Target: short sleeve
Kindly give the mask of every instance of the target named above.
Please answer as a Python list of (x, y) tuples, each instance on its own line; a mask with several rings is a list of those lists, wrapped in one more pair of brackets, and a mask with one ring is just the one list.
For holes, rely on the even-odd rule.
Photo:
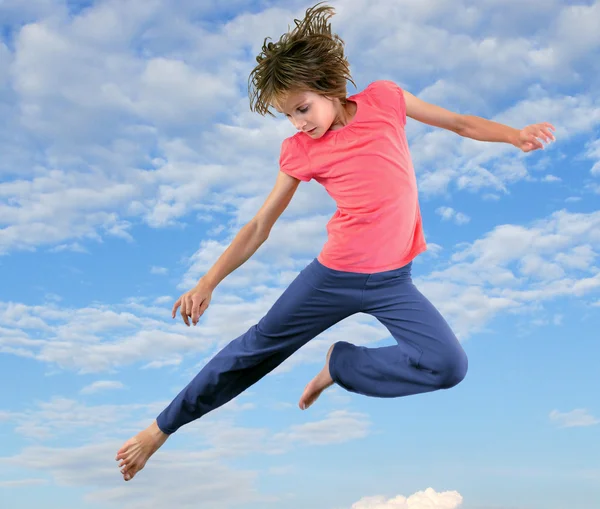
[(406, 104), (403, 90), (395, 82), (388, 80), (380, 80), (372, 84), (379, 97), (383, 99), (384, 103), (393, 105), (399, 115), (402, 126), (405, 126), (407, 121), (406, 114)]
[(282, 144), (279, 162), (281, 171), (293, 177), (306, 182), (310, 181), (312, 177), (310, 169), (310, 163), (306, 151), (295, 137), (285, 138)]

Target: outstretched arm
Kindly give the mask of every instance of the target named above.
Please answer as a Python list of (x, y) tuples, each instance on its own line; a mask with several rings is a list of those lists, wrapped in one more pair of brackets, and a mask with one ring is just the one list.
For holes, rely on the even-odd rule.
[(459, 114), (422, 100), (407, 91), (403, 90), (406, 106), (406, 112), (407, 116), (424, 123), (452, 131), (462, 136), (480, 141), (509, 143), (525, 152), (544, 148), (542, 140), (546, 142), (554, 141), (555, 137), (551, 130), (555, 130), (554, 126), (547, 122), (530, 125), (520, 130), (476, 116)]
[(229, 246), (205, 275), (201, 278), (196, 287), (180, 296), (173, 306), (172, 315), (174, 319), (178, 308), (185, 324), (190, 326), (190, 317), (193, 325), (197, 324), (199, 319), (209, 306), (212, 293), (216, 287), (222, 280), (248, 260), (260, 247), (267, 239), (274, 224), (289, 204), (301, 181), (280, 171), (274, 186), (271, 192), (260, 209), (252, 219), (241, 228)]

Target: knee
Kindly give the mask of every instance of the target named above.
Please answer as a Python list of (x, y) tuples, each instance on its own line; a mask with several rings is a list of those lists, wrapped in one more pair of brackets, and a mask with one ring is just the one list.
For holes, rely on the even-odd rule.
[(444, 369), (441, 374), (442, 376), (440, 381), (442, 389), (448, 389), (454, 387), (465, 379), (468, 369), (468, 359), (466, 354), (461, 347), (457, 351), (447, 357), (447, 361)]

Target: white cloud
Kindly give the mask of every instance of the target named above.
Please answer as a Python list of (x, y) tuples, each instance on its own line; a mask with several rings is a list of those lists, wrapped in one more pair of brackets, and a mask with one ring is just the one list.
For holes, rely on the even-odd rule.
[[(199, 117), (210, 127), (210, 119), (224, 103), (237, 95), (236, 84), (230, 77), (236, 62), (210, 66), (198, 61), (188, 65), (184, 57), (172, 58), (160, 55), (145, 59), (142, 52), (133, 51), (142, 24), (159, 26), (172, 16), (172, 9), (161, 1), (152, 4), (103, 2), (70, 17), (60, 10), (49, 18), (25, 25), (15, 36), (15, 47), (11, 69), (17, 106), (11, 109), (12, 126), (25, 126), (17, 143), (22, 152), (9, 151), (1, 171), (17, 174), (23, 179), (0, 184), (0, 197), (7, 198), (0, 217), (7, 227), (0, 233), (0, 251), (30, 248), (46, 244), (70, 245), (67, 240), (98, 240), (106, 234), (129, 238), (130, 217), (143, 217), (150, 225), (163, 225), (188, 212), (188, 207), (202, 195), (205, 187), (200, 183), (210, 184), (202, 165), (181, 161), (176, 157), (158, 162), (156, 169), (146, 154), (167, 149), (174, 139), (169, 130), (187, 125), (197, 127)], [(33, 132), (44, 146), (44, 154), (22, 145)], [(183, 196), (169, 197), (169, 188), (183, 178), (188, 186)], [(203, 30), (188, 23), (188, 37), (199, 37)], [(197, 180), (196, 194), (192, 197), (191, 180)], [(151, 47), (155, 41), (151, 36), (145, 42)], [(169, 9), (169, 17), (162, 16), (162, 9)], [(154, 199), (162, 194), (167, 201)], [(183, 200), (182, 206), (172, 200)]]
[(365, 437), (369, 434), (370, 422), (367, 415), (361, 413), (342, 410), (331, 412), (324, 420), (291, 426), (289, 431), (274, 435), (274, 442), (281, 444), (280, 447), (287, 448), (294, 444), (322, 445), (343, 443)]
[[(13, 424), (15, 433), (38, 442), (47, 442), (54, 441), (67, 437), (73, 442), (82, 442), (104, 440), (108, 437), (120, 436), (124, 440), (149, 425), (159, 412), (165, 408), (170, 401), (157, 401), (149, 403), (105, 404), (92, 405), (70, 398), (55, 396), (46, 401), (39, 401), (29, 404), (23, 411), (7, 411), (0, 415), (0, 420)], [(215, 442), (214, 436), (232, 425), (228, 416), (255, 408), (252, 404), (243, 402), (238, 399), (223, 405), (204, 418), (182, 429), (182, 433), (198, 433), (198, 427), (202, 428), (202, 436), (209, 442)]]
[(555, 422), (560, 428), (581, 427), (587, 427), (600, 424), (600, 420), (591, 415), (587, 409), (575, 409), (573, 411), (562, 413), (557, 410), (552, 411), (549, 416), (551, 421)]
[(450, 260), (447, 268), (441, 268), (419, 278), (417, 285), (434, 303), (449, 320), (461, 337), (467, 337), (477, 331), (481, 331), (492, 318), (501, 312), (525, 313), (528, 308), (559, 297), (580, 297), (597, 292), (600, 288), (600, 270), (593, 263), (600, 249), (600, 214), (596, 212), (588, 214), (575, 214), (563, 210), (555, 212), (547, 218), (532, 223), (529, 227), (517, 225), (500, 225), (476, 241), (457, 247)]
[(114, 404), (87, 405), (72, 399), (56, 396), (47, 401), (39, 401), (31, 408), (17, 412), (7, 412), (5, 419), (15, 423), (15, 433), (27, 438), (39, 441), (51, 441), (66, 436), (73, 440), (84, 438), (88, 441), (91, 433), (96, 433), (98, 437), (106, 433), (114, 433), (114, 428), (117, 424), (121, 433), (140, 431), (131, 422), (131, 416), (137, 414), (143, 416), (148, 420), (154, 417), (163, 405), (159, 403), (147, 404), (113, 405)]
[(120, 382), (116, 381), (97, 381), (83, 388), (80, 392), (82, 394), (92, 394), (103, 391), (108, 390), (123, 389), (124, 385)]
[[(15, 2), (3, 3), (3, 12), (17, 24), (13, 46), (2, 45), (8, 68), (3, 73), (12, 75), (8, 95), (1, 95), (11, 130), (3, 139), (0, 172), (19, 177), (0, 184), (0, 195), (6, 203), (0, 211), (5, 227), (0, 233), (0, 252), (47, 246), (79, 250), (109, 234), (130, 240), (139, 221), (157, 227), (177, 225), (221, 203), (238, 223), (256, 210), (275, 179), (279, 141), (293, 130), (286, 122), (263, 119), (249, 112), (245, 91), (246, 79), (263, 39), (254, 34), (278, 36), (303, 9), (291, 11), (275, 7), (256, 13), (249, 2), (237, 1), (228, 22), (209, 30), (194, 21), (208, 14), (207, 8), (182, 1), (175, 10), (167, 2), (104, 2), (70, 14), (63, 5), (39, 0), (20, 12)], [(365, 12), (362, 0), (353, 0), (340, 5), (334, 24), (346, 39), (349, 58), (360, 71), (355, 77), (361, 84), (377, 77), (386, 77), (410, 80), (429, 81), (422, 95), (448, 107), (491, 117), (517, 126), (548, 119), (557, 124), (560, 143), (566, 144), (572, 135), (592, 131), (600, 120), (600, 109), (594, 96), (549, 96), (543, 84), (574, 80), (580, 60), (598, 49), (597, 39), (587, 21), (597, 14), (598, 5), (569, 8), (558, 2), (546, 2), (541, 13), (536, 1), (518, 11), (537, 13), (525, 24), (495, 1), (476, 6), (449, 2), (396, 4), (377, 0)], [(507, 193), (509, 185), (530, 176), (526, 157), (507, 145), (483, 144), (411, 122), (409, 134), (422, 192), (435, 194), (451, 188)], [(313, 186), (298, 195), (290, 209), (290, 218), (302, 211), (320, 215), (331, 212), (327, 194)], [(524, 90), (529, 94), (504, 112), (486, 115), (496, 98)], [(477, 35), (479, 26), (495, 12), (500, 12), (487, 39)], [(472, 78), (468, 90), (453, 78), (467, 73)], [(460, 9), (466, 15), (448, 25), (447, 14)], [(528, 36), (535, 25), (542, 31), (534, 44)], [(306, 212), (298, 225), (313, 230)], [(575, 37), (582, 19), (585, 37)]]
[(176, 366), (180, 365), (183, 359), (182, 355), (174, 355), (172, 357), (160, 360), (156, 360), (149, 363), (142, 367), (141, 369), (156, 369), (168, 366)]
[[(455, 133), (440, 133), (436, 132), (411, 140), (413, 157), (418, 174), (420, 190), (427, 195), (441, 194), (451, 190), (453, 182), (457, 189), (480, 192), (493, 191), (507, 194), (510, 185), (523, 180), (531, 180), (528, 162), (538, 157), (538, 153), (526, 154), (507, 144), (491, 143), (483, 143), (468, 139), (453, 139)], [(537, 87), (529, 92), (530, 97), (525, 97), (504, 111), (490, 119), (519, 129), (533, 123), (549, 121), (557, 128), (555, 133), (557, 140), (553, 146), (546, 147), (544, 153), (556, 155), (559, 144), (567, 144), (570, 138), (578, 134), (589, 133), (600, 124), (600, 104), (598, 98), (583, 95), (559, 97), (551, 97), (545, 92)], [(434, 134), (439, 137), (445, 136), (451, 143), (446, 151), (436, 156), (431, 162), (422, 153), (423, 147), (432, 142), (427, 137)], [(486, 116), (483, 112), (477, 116)]]
[(189, 509), (198, 508), (198, 501), (202, 500), (202, 507), (213, 507), (217, 509), (226, 509), (235, 504), (266, 501), (266, 497), (260, 495), (256, 487), (257, 472), (249, 470), (236, 470), (210, 458), (204, 459), (197, 451), (170, 450), (166, 447), (152, 458), (153, 462), (132, 483), (124, 484), (113, 456), (122, 443), (112, 441), (91, 444), (73, 448), (27, 447), (17, 455), (0, 459), (0, 463), (9, 464), (13, 467), (47, 473), (56, 485), (76, 488), (85, 491), (81, 501), (121, 508), (124, 502), (130, 508), (141, 509), (149, 506), (175, 504), (179, 507)]
[(461, 225), (470, 222), (470, 217), (463, 213), (455, 211), (452, 207), (440, 207), (435, 211), (441, 216), (444, 221), (448, 221), (453, 220), (457, 225)]
[(170, 305), (174, 304), (175, 300), (173, 297), (169, 296), (161, 296), (154, 299), (153, 304), (162, 306), (166, 304), (170, 304)]
[(444, 250), (443, 246), (440, 245), (433, 242), (428, 242), (427, 247), (426, 255), (430, 255), (437, 258), (443, 251)]
[[(322, 420), (312, 421), (275, 432), (265, 428), (248, 428), (237, 426), (230, 417), (239, 413), (255, 409), (254, 404), (238, 400), (232, 401), (201, 419), (187, 425), (178, 432), (184, 439), (184, 448), (178, 447), (176, 441), (169, 441), (154, 456), (133, 483), (125, 484), (120, 477), (114, 456), (124, 439), (145, 427), (167, 402), (146, 404), (100, 405), (90, 406), (70, 399), (55, 397), (23, 412), (7, 413), (7, 420), (14, 423), (18, 434), (41, 441), (53, 440), (66, 435), (70, 442), (83, 444), (68, 447), (28, 446), (15, 455), (0, 457), (0, 466), (9, 466), (14, 470), (45, 475), (50, 484), (79, 488), (84, 493), (83, 501), (122, 506), (123, 502), (137, 508), (158, 504), (174, 503), (182, 507), (216, 507), (225, 509), (233, 504), (266, 501), (270, 498), (261, 494), (257, 485), (257, 471), (232, 469), (223, 462), (250, 455), (255, 459), (259, 454), (278, 455), (306, 445), (321, 447), (363, 438), (369, 431), (369, 418), (363, 413), (342, 411), (332, 412)], [(203, 472), (201, 481), (196, 480), (197, 472)], [(177, 487), (176, 494), (171, 493), (173, 485)], [(16, 486), (20, 481), (8, 481)], [(115, 435), (122, 437), (115, 441)]]
[(364, 498), (352, 505), (350, 509), (455, 509), (462, 505), (463, 497), (456, 491), (437, 492), (431, 488), (424, 490), (407, 497), (400, 495), (396, 497), (389, 499), (383, 496), (376, 496)]
[[(277, 36), (307, 6), (291, 11), (276, 6), (257, 13), (255, 3), (243, 0), (226, 2), (104, 1), (79, 11), (74, 2), (8, 0), (0, 3), (0, 17), (11, 24), (10, 44), (0, 43), (0, 116), (5, 119), (0, 136), (0, 254), (43, 247), (56, 252), (90, 253), (107, 235), (131, 242), (141, 222), (153, 228), (184, 228), (189, 221), (205, 221), (208, 233), (186, 269), (179, 290), (188, 290), (225, 249), (232, 235), (259, 207), (276, 178), (279, 141), (294, 130), (286, 122), (263, 119), (247, 111), (246, 79), (264, 35)], [(558, 142), (543, 153), (524, 155), (508, 145), (478, 143), (409, 120), (408, 134), (422, 192), (426, 195), (462, 190), (500, 201), (517, 182), (569, 182), (567, 149), (599, 127), (600, 117), (597, 19), (599, 4), (574, 6), (557, 0), (518, 2), (518, 9), (506, 9), (506, 0), (482, 2), (350, 0), (340, 3), (333, 25), (341, 29), (359, 86), (378, 78), (391, 78), (422, 97), (459, 112), (485, 116), (517, 127), (548, 119), (558, 127)], [(177, 294), (108, 304), (0, 303), (0, 352), (79, 372), (103, 372), (130, 365), (151, 369), (179, 366), (188, 355), (208, 356), (257, 321), (325, 241), (325, 224), (335, 209), (329, 195), (315, 183), (302, 186), (258, 255), (224, 281), (199, 327), (189, 329), (169, 315)], [(370, 431), (367, 415), (341, 411), (279, 432), (277, 440), (266, 430), (239, 428), (213, 419), (200, 424), (208, 448), (177, 451), (170, 442), (134, 484), (122, 485), (112, 459), (119, 443), (107, 442), (105, 437), (137, 430), (140, 422), (155, 415), (162, 405), (89, 405), (59, 396), (21, 412), (0, 412), (0, 420), (15, 423), (15, 433), (27, 439), (49, 441), (69, 435), (84, 443), (97, 436), (95, 443), (73, 448), (32, 447), (2, 461), (7, 467), (34, 470), (32, 478), (4, 481), (3, 488), (37, 483), (40, 472), (59, 484), (92, 491), (85, 500), (104, 505), (143, 507), (172, 504), (184, 508), (199, 500), (212, 509), (274, 501), (260, 496), (256, 471), (235, 471), (218, 461), (244, 454), (282, 451), (286, 445), (357, 440)], [(599, 221), (596, 214), (570, 214), (562, 211), (533, 224), (499, 226), (477, 240), (459, 246), (430, 244), (440, 268), (417, 281), (463, 338), (485, 329), (494, 317), (513, 312), (522, 313), (558, 297), (596, 296), (600, 282), (597, 265)], [(386, 329), (367, 317), (353, 317), (324, 334), (286, 362), (277, 374), (308, 362), (321, 365), (329, 344), (338, 338), (369, 345), (390, 336)], [(363, 499), (356, 508), (450, 509), (458, 506), (457, 498), (428, 490), (407, 499)], [(598, 177), (598, 142), (592, 140), (581, 153), (590, 160), (591, 177)], [(591, 415), (555, 413), (555, 422), (589, 422)], [(460, 225), (469, 219), (453, 209), (450, 219)], [(84, 393), (112, 387), (96, 383), (83, 388)], [(561, 323), (562, 317), (553, 313), (539, 321)], [(600, 193), (593, 181), (580, 189)], [(214, 22), (225, 12), (226, 24)]]
[(597, 256), (598, 256), (591, 245), (586, 244), (577, 246), (566, 252), (558, 253), (555, 257), (555, 261), (566, 267), (572, 269), (578, 269), (585, 271), (593, 270), (595, 268), (593, 264)]
[(0, 481), (0, 487), (5, 488), (27, 488), (33, 486), (40, 486), (49, 484), (49, 481), (46, 479), (19, 479), (21, 480), (4, 481)]
[[(154, 307), (144, 300), (133, 300), (120, 305), (87, 307), (76, 310), (60, 307), (55, 302), (38, 307), (15, 303), (0, 303), (0, 324), (7, 332), (0, 337), (1, 351), (84, 372), (97, 372), (142, 362), (147, 369), (179, 365), (187, 353), (210, 355), (253, 325), (265, 314), (312, 255), (301, 262), (290, 254), (274, 262), (270, 253), (280, 250), (286, 252), (287, 234), (282, 231), (279, 237), (270, 238), (264, 246), (268, 246), (231, 275), (215, 290), (209, 308), (196, 327), (185, 327), (179, 316), (173, 321), (170, 312), (171, 304), (166, 299)], [(580, 214), (558, 211), (529, 225), (500, 225), (479, 239), (456, 247), (447, 261), (440, 260), (439, 269), (418, 277), (417, 286), (440, 310), (460, 337), (466, 338), (484, 329), (492, 319), (502, 313), (526, 313), (533, 310), (540, 315), (539, 304), (561, 297), (578, 297), (592, 295), (600, 289), (600, 271), (594, 263), (600, 249), (600, 213)], [(332, 342), (343, 339), (364, 345), (373, 344), (389, 337), (389, 332), (371, 317), (356, 315), (338, 323), (285, 362), (276, 372), (280, 373), (305, 363), (322, 363), (327, 349)], [(189, 269), (180, 288), (188, 290), (226, 247), (224, 243), (205, 241), (199, 251), (191, 257)]]
[[(148, 299), (133, 299), (117, 305), (96, 305), (76, 309), (60, 306), (52, 301), (38, 307), (17, 303), (0, 303), (0, 352), (28, 357), (69, 370), (77, 370), (82, 373), (96, 373), (143, 362), (143, 368), (158, 368), (179, 365), (186, 354), (209, 356), (256, 323), (270, 308), (299, 270), (273, 270), (266, 260), (250, 263), (231, 278), (228, 286), (218, 288), (214, 293), (210, 307), (196, 327), (186, 327), (178, 314), (174, 321), (171, 317), (172, 299), (164, 306), (154, 307), (148, 303)], [(323, 362), (328, 346), (337, 339), (348, 339), (359, 344), (376, 342), (389, 335), (386, 328), (367, 317), (354, 316), (327, 331), (320, 339), (312, 342), (281, 366), (277, 372), (286, 371), (302, 363)], [(253, 288), (245, 300), (239, 294), (242, 288)], [(252, 266), (261, 268), (257, 273), (252, 273)], [(159, 301), (167, 303), (166, 298)], [(265, 286), (270, 283), (276, 286)]]
[(165, 275), (168, 273), (168, 269), (164, 267), (162, 267), (152, 266), (150, 272), (155, 275)]
[(551, 174), (544, 176), (542, 179), (543, 182), (551, 182), (549, 183), (556, 182), (561, 182), (562, 180), (562, 179), (554, 175), (549, 175)]
[[(199, 352), (210, 347), (210, 343), (198, 343), (198, 329), (192, 331), (181, 324), (165, 320), (159, 321), (151, 316), (152, 308), (138, 308), (139, 316), (127, 310), (127, 305), (113, 308), (105, 306), (81, 308), (74, 312), (51, 303), (41, 306), (27, 306), (22, 304), (0, 303), (0, 323), (10, 332), (0, 338), (0, 352), (16, 348), (21, 350), (12, 353), (36, 357), (40, 361), (55, 364), (64, 368), (75, 368), (85, 372), (95, 372), (150, 358), (154, 360), (188, 348)], [(165, 318), (170, 315), (168, 311), (160, 310)]]
[(586, 145), (586, 151), (583, 156), (594, 161), (594, 163), (590, 171), (592, 175), (597, 177), (600, 176), (600, 139), (590, 140)]

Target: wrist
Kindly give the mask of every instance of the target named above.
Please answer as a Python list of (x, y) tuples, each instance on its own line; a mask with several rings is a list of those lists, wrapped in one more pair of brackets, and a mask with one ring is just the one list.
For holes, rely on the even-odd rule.
[(199, 280), (196, 286), (204, 288), (212, 292), (216, 287), (218, 283), (211, 279), (205, 275)]
[(519, 148), (520, 130), (518, 129), (514, 129), (514, 127), (509, 135), (509, 137), (508, 142), (512, 145)]

